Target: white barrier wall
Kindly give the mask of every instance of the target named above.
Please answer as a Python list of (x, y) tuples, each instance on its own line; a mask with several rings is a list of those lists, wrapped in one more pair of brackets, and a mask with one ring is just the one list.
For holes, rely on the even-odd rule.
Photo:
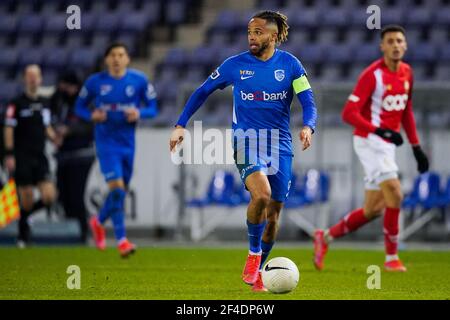
[[(136, 193), (136, 220), (128, 219), (128, 226), (152, 227), (157, 226), (172, 227), (177, 223), (178, 198), (172, 186), (178, 183), (179, 175), (179, 167), (173, 164), (170, 156), (168, 143), (171, 129), (154, 129), (142, 128), (137, 131), (137, 149), (135, 163), (135, 169), (130, 188)], [(327, 169), (331, 175), (331, 200), (330, 205), (331, 221), (335, 221), (353, 207), (361, 205), (363, 198), (363, 175), (361, 167), (353, 152), (351, 130), (347, 128), (326, 129), (321, 132), (319, 127), (313, 138), (313, 145), (306, 153), (300, 150), (297, 136), (298, 130), (292, 131), (295, 149), (294, 170), (300, 172), (310, 168)], [(447, 176), (450, 174), (450, 162), (448, 158), (450, 151), (450, 131), (434, 131), (429, 134), (430, 144), (424, 144), (424, 149), (428, 151), (432, 165), (432, 169)], [(213, 172), (221, 167), (236, 173), (238, 180), (237, 171), (234, 165), (187, 165), (187, 198), (203, 195)], [(410, 189), (416, 173), (416, 164), (409, 144), (405, 144), (397, 150), (397, 159), (402, 175), (402, 180), (405, 192)], [(86, 198), (88, 198), (93, 190), (100, 188), (104, 191), (106, 186), (96, 163), (93, 168), (88, 182)], [(242, 226), (245, 215), (245, 207), (234, 209), (235, 214), (229, 214), (223, 226)], [(209, 209), (218, 212), (223, 209)], [(230, 210), (224, 210), (224, 214), (229, 213)], [(197, 184), (195, 188), (195, 179)]]

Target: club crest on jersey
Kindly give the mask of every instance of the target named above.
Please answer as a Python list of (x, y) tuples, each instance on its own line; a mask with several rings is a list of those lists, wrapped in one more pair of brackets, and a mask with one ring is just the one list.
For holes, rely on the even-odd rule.
[(105, 96), (103, 95), (107, 95), (112, 89), (112, 86), (110, 85), (102, 85), (100, 88), (100, 95)]
[(281, 69), (279, 69), (274, 71), (274, 75), (276, 80), (281, 82), (282, 81), (284, 80), (285, 76), (285, 71)]
[(210, 76), (211, 79), (213, 80), (217, 79), (220, 75), (219, 71), (218, 70), (217, 68)]
[(133, 96), (133, 95), (135, 92), (135, 90), (133, 86), (130, 85), (126, 87), (125, 91), (127, 96), (129, 97)]

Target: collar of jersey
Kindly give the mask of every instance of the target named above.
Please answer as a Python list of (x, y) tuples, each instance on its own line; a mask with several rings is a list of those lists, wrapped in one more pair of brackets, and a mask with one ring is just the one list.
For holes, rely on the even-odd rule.
[(260, 63), (266, 64), (271, 62), (275, 57), (277, 55), (278, 55), (279, 50), (276, 47), (274, 53), (269, 59), (265, 61), (263, 61), (254, 56), (250, 51), (248, 52), (252, 58), (256, 61)]

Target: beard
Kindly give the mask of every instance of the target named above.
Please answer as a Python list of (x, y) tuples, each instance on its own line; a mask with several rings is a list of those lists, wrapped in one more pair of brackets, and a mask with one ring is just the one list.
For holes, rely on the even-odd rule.
[(264, 42), (255, 50), (250, 49), (250, 51), (253, 55), (257, 57), (261, 57), (264, 52), (269, 46), (269, 41), (265, 41), (267, 42)]

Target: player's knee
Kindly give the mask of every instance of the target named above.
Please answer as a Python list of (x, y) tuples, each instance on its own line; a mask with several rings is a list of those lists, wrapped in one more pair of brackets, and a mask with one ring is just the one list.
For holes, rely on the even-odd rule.
[(266, 208), (269, 203), (271, 198), (271, 195), (270, 190), (264, 190), (262, 191), (258, 191), (254, 192), (251, 194), (252, 198), (252, 201), (256, 203), (258, 205)]

